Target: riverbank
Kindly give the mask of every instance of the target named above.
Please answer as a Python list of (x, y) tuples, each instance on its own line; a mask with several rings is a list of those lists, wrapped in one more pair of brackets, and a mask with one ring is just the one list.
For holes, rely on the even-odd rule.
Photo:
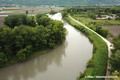
[[(108, 49), (106, 43), (97, 35), (86, 28), (82, 26), (73, 20), (69, 17), (66, 18), (67, 22), (69, 22), (69, 24), (70, 24), (84, 33), (90, 40), (93, 44), (93, 46), (94, 44), (93, 55), (92, 59), (89, 60), (87, 64), (87, 69), (83, 72), (85, 73), (82, 73), (80, 77), (79, 76), (78, 80), (86, 80), (85, 76), (104, 76), (106, 75), (107, 63), (108, 58), (107, 54), (108, 56), (107, 52), (108, 54)], [(90, 80), (94, 80), (97, 78), (90, 78), (92, 79), (88, 79)], [(103, 79), (96, 79), (99, 80), (105, 80)]]
[[(92, 58), (93, 46), (93, 45), (85, 35), (78, 30), (74, 28), (74, 27), (70, 25), (66, 22), (63, 21), (64, 25), (64, 29), (65, 27), (67, 31), (66, 39), (63, 43), (56, 47), (52, 50), (48, 51), (48, 53), (41, 55), (26, 61), (22, 63), (17, 64), (7, 67), (3, 68), (5, 69), (0, 69), (0, 80), (17, 80), (15, 79), (22, 80), (30, 80), (28, 79), (35, 80), (70, 80), (76, 80), (76, 79), (79, 75), (80, 72), (84, 72), (84, 71), (86, 68), (86, 64), (88, 61), (88, 60)], [(58, 13), (49, 17), (54, 20), (61, 20), (62, 22), (62, 18), (61, 13)]]
[[(46, 52), (46, 51), (54, 48), (63, 42), (64, 42), (66, 33), (66, 31), (62, 22), (60, 21), (56, 21), (51, 19), (47, 16), (44, 14), (38, 14), (36, 19), (32, 18), (34, 20), (32, 20), (27, 19), (32, 17), (31, 16), (21, 15), (11, 15), (7, 17), (6, 17), (5, 21), (7, 26), (1, 27), (0, 28), (0, 39), (1, 37), (0, 43), (4, 43), (2, 44), (0, 44), (0, 56), (1, 54), (0, 61), (0, 67), (8, 66), (9, 65), (20, 62), (23, 62), (33, 57), (43, 53)], [(23, 24), (21, 24), (17, 25), (13, 23), (19, 18), (17, 17), (21, 18), (24, 23), (24, 21), (29, 21), (29, 23), (30, 24), (26, 24), (27, 22), (25, 22), (24, 26)], [(39, 20), (44, 20), (46, 19), (48, 20), (41, 23)], [(35, 20), (37, 20), (38, 25), (37, 26)], [(36, 51), (40, 51), (39, 53), (35, 53)], [(23, 20), (23, 17), (20, 16), (25, 16), (24, 17), (25, 19)], [(7, 24), (7, 23), (11, 23), (12, 25)], [(52, 24), (52, 26), (48, 26), (51, 24)], [(8, 20), (9, 17), (11, 20)], [(16, 21), (19, 22), (19, 21), (20, 20)], [(2, 34), (5, 33), (7, 34)], [(12, 22), (10, 21), (12, 20)], [(9, 37), (9, 41), (8, 39)]]

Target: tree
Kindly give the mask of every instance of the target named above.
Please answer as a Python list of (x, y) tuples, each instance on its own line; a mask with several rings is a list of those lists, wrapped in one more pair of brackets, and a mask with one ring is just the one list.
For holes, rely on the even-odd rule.
[(27, 16), (23, 14), (19, 14), (17, 15), (9, 15), (9, 16), (5, 18), (4, 23), (6, 25), (10, 27), (10, 28), (14, 28), (16, 26), (22, 25), (26, 25), (27, 24), (26, 21), (27, 23), (26, 17), (27, 19)]
[(107, 29), (101, 29), (101, 35), (106, 38), (108, 34), (109, 30)]
[(47, 15), (43, 14), (37, 14), (36, 17), (38, 19), (44, 16), (45, 17), (49, 17)]
[(113, 38), (112, 43), (114, 44), (115, 48), (113, 51), (115, 51), (120, 50), (120, 33), (119, 35)]
[(34, 17), (35, 16), (27, 16), (27, 25), (30, 26), (34, 27), (38, 25), (36, 23)]
[(48, 24), (49, 26), (49, 23), (51, 20), (49, 17), (43, 16), (38, 19), (37, 20), (38, 25), (43, 25), (45, 28)]
[[(11, 58), (17, 57), (16, 61), (24, 61), (28, 58), (33, 54), (35, 54), (31, 52), (36, 51), (51, 48), (55, 47), (56, 44), (58, 44), (64, 40), (65, 40), (65, 29), (63, 27), (63, 23), (60, 21), (56, 21), (52, 20), (47, 16), (43, 14), (40, 14), (36, 16), (39, 25), (36, 25), (36, 24), (35, 20), (33, 16), (19, 15), (12, 15), (7, 17), (5, 21), (5, 24), (8, 26), (0, 27), (0, 65), (1, 63), (0, 67), (6, 64), (5, 62), (10, 63), (8, 62), (13, 62), (10, 60), (14, 60)], [(1, 51), (2, 49), (2, 53)]]
[(116, 70), (120, 71), (120, 50), (118, 50), (114, 53), (113, 53), (109, 59), (110, 64), (111, 64), (113, 72), (115, 70)]
[(0, 63), (3, 63), (5, 58), (5, 54), (2, 52), (0, 52)]
[(54, 15), (52, 14), (58, 13), (56, 11), (52, 10), (51, 9), (50, 14)]
[(26, 58), (26, 51), (27, 53), (26, 49), (22, 49), (16, 54), (18, 55), (16, 55), (19, 61), (24, 61)]
[(65, 10), (63, 13), (62, 11), (62, 17), (64, 18), (68, 16), (68, 14)]
[(30, 11), (26, 11), (26, 16), (29, 12)]

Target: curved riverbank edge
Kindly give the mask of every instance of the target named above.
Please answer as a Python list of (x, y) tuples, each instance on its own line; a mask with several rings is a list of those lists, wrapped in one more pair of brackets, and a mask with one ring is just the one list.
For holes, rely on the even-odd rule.
[[(65, 18), (66, 21), (73, 26), (85, 34), (93, 44), (94, 45), (93, 48), (93, 55), (92, 59), (91, 59), (88, 61), (86, 71), (85, 69), (84, 73), (80, 74), (80, 77), (78, 77), (78, 80), (85, 80), (87, 79), (92, 80), (96, 80), (95, 76), (105, 76), (106, 74), (107, 67), (108, 53), (108, 47), (104, 40), (103, 39), (87, 28), (82, 25), (81, 25), (71, 18), (70, 19), (70, 15), (69, 17)], [(84, 78), (88, 76), (94, 76), (92, 77), (94, 78)], [(104, 80), (104, 78), (102, 79), (97, 79), (98, 80)]]
[(46, 54), (50, 52), (51, 50), (55, 49), (64, 43), (65, 40), (59, 44), (56, 44), (54, 48), (49, 48), (38, 51), (32, 52), (35, 54), (30, 55), (25, 61), (19, 62), (18, 62), (15, 57), (12, 61), (12, 62), (5, 64), (1, 66), (0, 67), (1, 68), (9, 67), (10, 66), (21, 63), (28, 61), (31, 59), (33, 59), (37, 57), (38, 56)]

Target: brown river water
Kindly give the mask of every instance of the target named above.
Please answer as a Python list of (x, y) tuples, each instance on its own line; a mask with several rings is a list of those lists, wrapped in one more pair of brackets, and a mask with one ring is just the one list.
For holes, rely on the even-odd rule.
[[(65, 42), (61, 45), (50, 51), (46, 54), (40, 55), (32, 59), (25, 62), (16, 64), (3, 68), (0, 69), (0, 80), (76, 80), (76, 79), (80, 74), (80, 72), (84, 72), (85, 68), (86, 70), (86, 65), (89, 59), (92, 58), (93, 46), (92, 44), (84, 34), (77, 30), (73, 27), (67, 23), (63, 21), (64, 22), (64, 26), (67, 30), (67, 34)], [(52, 16), (50, 15), (48, 16), (52, 18), (52, 19), (61, 20), (61, 15), (62, 14), (58, 13)]]

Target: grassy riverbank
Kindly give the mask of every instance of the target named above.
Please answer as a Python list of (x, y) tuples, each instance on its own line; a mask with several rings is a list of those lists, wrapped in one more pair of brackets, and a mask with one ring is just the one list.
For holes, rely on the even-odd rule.
[(107, 54), (108, 52), (106, 43), (98, 36), (96, 34), (85, 28), (68, 17), (66, 19), (68, 23), (69, 21), (69, 25), (70, 24), (84, 33), (89, 39), (93, 44), (93, 46), (94, 44), (93, 55), (92, 59), (89, 60), (87, 64), (87, 67), (83, 74), (82, 73), (78, 79), (79, 80), (105, 80), (103, 79), (89, 78), (85, 78), (85, 76), (105, 76), (106, 72), (107, 64), (108, 57)]

